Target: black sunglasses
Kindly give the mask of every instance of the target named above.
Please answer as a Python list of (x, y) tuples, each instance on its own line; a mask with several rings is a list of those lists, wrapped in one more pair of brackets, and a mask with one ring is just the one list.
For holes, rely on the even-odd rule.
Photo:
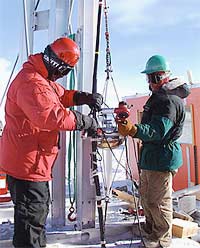
[(163, 79), (163, 75), (155, 74), (147, 74), (147, 79), (148, 83), (151, 83), (156, 84), (161, 83), (159, 82)]

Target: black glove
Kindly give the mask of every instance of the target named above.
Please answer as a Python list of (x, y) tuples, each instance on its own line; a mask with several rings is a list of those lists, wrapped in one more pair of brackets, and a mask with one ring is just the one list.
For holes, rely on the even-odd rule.
[(76, 119), (76, 130), (87, 130), (89, 136), (90, 136), (95, 133), (96, 133), (97, 129), (97, 123), (95, 119), (86, 115), (84, 115), (77, 111), (73, 111), (74, 115), (75, 113)]
[(101, 106), (103, 102), (103, 98), (101, 94), (97, 93), (89, 94), (91, 93), (78, 91), (74, 94), (74, 99), (73, 99), (76, 105), (81, 105), (85, 104), (89, 105), (90, 108), (94, 108), (95, 110), (99, 111), (101, 110)]

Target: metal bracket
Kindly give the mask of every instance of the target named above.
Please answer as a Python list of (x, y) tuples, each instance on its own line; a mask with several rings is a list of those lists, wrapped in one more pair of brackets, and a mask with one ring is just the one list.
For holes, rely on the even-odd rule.
[(33, 31), (45, 30), (49, 28), (49, 10), (43, 10), (45, 11), (40, 11), (34, 12), (33, 25)]

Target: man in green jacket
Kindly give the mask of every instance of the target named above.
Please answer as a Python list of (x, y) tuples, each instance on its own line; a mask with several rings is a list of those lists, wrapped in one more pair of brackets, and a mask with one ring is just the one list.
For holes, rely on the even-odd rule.
[(126, 123), (118, 123), (119, 133), (124, 136), (129, 135), (133, 137), (142, 140), (142, 145), (139, 164), (141, 170), (140, 179), (140, 190), (142, 205), (144, 210), (146, 221), (144, 229), (147, 234), (147, 239), (145, 239), (145, 246), (150, 248), (163, 247), (170, 247), (172, 235), (171, 231), (172, 223), (172, 176), (182, 164), (182, 153), (180, 145), (176, 140), (181, 136), (185, 115), (184, 105), (181, 99), (188, 96), (189, 90), (186, 84), (181, 83), (176, 79), (170, 79), (170, 72), (168, 64), (164, 57), (157, 55), (153, 55), (147, 62), (145, 70), (141, 72), (146, 74), (150, 90), (152, 91), (152, 94), (145, 104), (141, 123), (133, 125), (128, 119)]

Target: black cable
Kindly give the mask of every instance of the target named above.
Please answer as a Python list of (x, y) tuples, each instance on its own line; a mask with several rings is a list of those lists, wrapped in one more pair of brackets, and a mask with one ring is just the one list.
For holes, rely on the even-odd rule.
[(96, 93), (97, 91), (97, 72), (98, 64), (99, 50), (100, 36), (101, 20), (102, 12), (102, 8), (103, 0), (99, 0), (99, 4), (97, 20), (97, 32), (96, 39), (95, 52), (94, 63), (93, 78), (92, 93)]
[(36, 11), (40, 2), (40, 0), (38, 0), (35, 6), (34, 11)]
[[(99, 219), (100, 237), (101, 243), (101, 247), (106, 247), (105, 234), (105, 225), (103, 213), (101, 194), (100, 186), (99, 177), (97, 173), (97, 141), (94, 141), (95, 137), (96, 139), (97, 134), (96, 133), (91, 137), (93, 138), (92, 145), (91, 164), (93, 173), (93, 177), (96, 190), (96, 200), (98, 215)], [(100, 32), (101, 24), (102, 8), (102, 4), (103, 4), (102, 0), (99, 0), (97, 23), (96, 42), (95, 49), (94, 65), (93, 74), (93, 78), (92, 93), (96, 93), (97, 91), (97, 76), (98, 60), (99, 52)], [(97, 119), (96, 118), (96, 112), (94, 108), (92, 112), (93, 118)]]

